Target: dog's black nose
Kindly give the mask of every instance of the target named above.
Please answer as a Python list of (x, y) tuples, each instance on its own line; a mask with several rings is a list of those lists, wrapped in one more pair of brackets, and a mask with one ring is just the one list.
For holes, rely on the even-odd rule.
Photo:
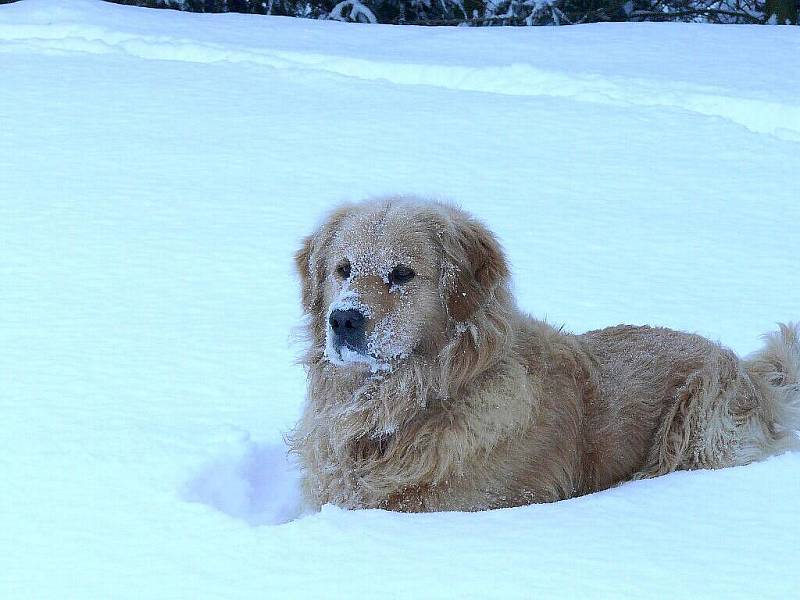
[(347, 310), (335, 310), (331, 312), (329, 319), (329, 323), (339, 343), (345, 343), (352, 349), (362, 349), (365, 344), (365, 334), (364, 327), (366, 318), (360, 311), (353, 309)]

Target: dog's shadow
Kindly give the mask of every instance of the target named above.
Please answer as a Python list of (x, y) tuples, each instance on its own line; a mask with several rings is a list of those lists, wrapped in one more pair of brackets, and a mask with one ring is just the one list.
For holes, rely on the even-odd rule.
[(276, 525), (286, 523), (300, 517), (304, 512), (299, 483), (299, 472), (287, 454), (287, 447), (282, 443), (255, 443), (246, 431), (229, 432), (218, 446), (215, 456), (206, 462), (185, 485), (181, 495), (186, 501), (205, 504), (230, 516), (244, 521), (252, 525)]

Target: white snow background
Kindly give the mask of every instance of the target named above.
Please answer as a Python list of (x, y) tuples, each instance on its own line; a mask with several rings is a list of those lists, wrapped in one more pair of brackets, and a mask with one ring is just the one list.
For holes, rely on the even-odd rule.
[(238, 15), (204, 15), (131, 8), (89, 0), (25, 0), (0, 9), (0, 598), (784, 598), (800, 596), (800, 454), (788, 454), (742, 468), (678, 473), (563, 502), (480, 513), (402, 514), (329, 508), (300, 518), (295, 473), (286, 460), (281, 435), (293, 425), (303, 402), (304, 376), (290, 332), (301, 321), (292, 254), (326, 209), (339, 201), (398, 191), (453, 199), (483, 219), (502, 241), (511, 261), (520, 306), (576, 332), (624, 322), (657, 324), (700, 333), (746, 354), (778, 320), (800, 320), (800, 31), (797, 27), (607, 24), (554, 28), (429, 28), (370, 26)]

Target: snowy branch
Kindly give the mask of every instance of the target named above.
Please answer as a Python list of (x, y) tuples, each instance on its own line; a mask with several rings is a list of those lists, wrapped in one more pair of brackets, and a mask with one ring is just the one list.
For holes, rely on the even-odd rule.
[[(342, 0), (330, 11), (329, 18), (333, 20), (346, 21), (377, 23), (377, 19), (372, 11), (358, 0)], [(346, 14), (344, 10), (349, 9)]]

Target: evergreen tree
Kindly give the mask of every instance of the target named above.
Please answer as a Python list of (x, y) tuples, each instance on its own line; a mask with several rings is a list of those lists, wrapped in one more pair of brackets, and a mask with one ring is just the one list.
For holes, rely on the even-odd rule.
[[(495, 25), (558, 25), (604, 21), (683, 21), (688, 22), (797, 24), (800, 0), (107, 0), (115, 3), (161, 8), (170, 8), (199, 12), (237, 12), (306, 17), (320, 19), (398, 24), (490, 26)], [(0, 0), (1, 4), (13, 0)]]

